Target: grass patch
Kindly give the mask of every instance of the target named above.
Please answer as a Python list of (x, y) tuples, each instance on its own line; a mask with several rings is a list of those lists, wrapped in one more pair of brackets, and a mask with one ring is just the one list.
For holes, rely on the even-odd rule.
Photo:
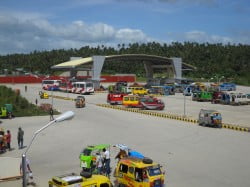
[[(12, 104), (13, 108), (13, 110), (12, 112), (15, 117), (34, 116), (42, 116), (49, 115), (49, 111), (47, 108), (41, 107), (31, 103), (25, 98), (19, 95), (20, 92), (17, 92), (5, 86), (0, 86), (0, 107), (2, 107), (6, 104)], [(59, 114), (59, 112), (55, 111), (54, 110), (54, 115)]]

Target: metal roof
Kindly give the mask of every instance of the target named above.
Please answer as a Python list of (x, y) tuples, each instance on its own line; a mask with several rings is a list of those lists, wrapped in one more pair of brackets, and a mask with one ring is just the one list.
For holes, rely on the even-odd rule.
[[(149, 61), (154, 65), (171, 65), (173, 61), (171, 58), (163, 57), (154, 55), (138, 54), (125, 54), (121, 55), (115, 55), (105, 56), (105, 62), (112, 61), (133, 61), (137, 60), (142, 61)], [(85, 57), (87, 58), (82, 58), (69, 61), (58, 64), (51, 67), (53, 69), (69, 69), (76, 68), (80, 66), (82, 67), (86, 67), (90, 68), (93, 63), (93, 58), (91, 57)], [(189, 64), (183, 63), (182, 64), (182, 69), (185, 70), (194, 70), (197, 68)]]
[(79, 66), (84, 64), (91, 63), (93, 62), (93, 58), (92, 57), (88, 57), (86, 58), (82, 58), (69, 61), (64, 62), (53, 66), (52, 65), (52, 69), (68, 69), (75, 68)]

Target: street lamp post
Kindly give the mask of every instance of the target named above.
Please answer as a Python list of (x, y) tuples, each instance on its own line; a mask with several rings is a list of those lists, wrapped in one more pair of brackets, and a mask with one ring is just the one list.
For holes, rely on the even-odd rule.
[(184, 117), (186, 117), (186, 94), (184, 92)]
[(51, 106), (52, 104), (51, 108), (53, 109), (53, 96), (54, 98), (53, 93), (54, 88), (52, 86), (51, 93)]
[(23, 181), (22, 180), (23, 187), (26, 187), (27, 186), (26, 175), (26, 155), (32, 143), (38, 134), (45, 129), (51, 125), (57, 122), (62, 122), (60, 121), (68, 120), (74, 117), (74, 112), (70, 111), (68, 111), (62, 114), (58, 117), (51, 121), (40, 129), (38, 130), (34, 133), (32, 138), (29, 144), (26, 149), (22, 155), (22, 174), (23, 174), (22, 179)]

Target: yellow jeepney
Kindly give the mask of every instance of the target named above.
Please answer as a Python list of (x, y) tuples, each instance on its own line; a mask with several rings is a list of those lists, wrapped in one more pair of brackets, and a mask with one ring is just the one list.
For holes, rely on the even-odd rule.
[(136, 95), (126, 95), (128, 96), (124, 96), (123, 99), (122, 104), (127, 107), (135, 107), (139, 105), (139, 99), (140, 97)]
[(41, 99), (48, 99), (49, 97), (48, 93), (47, 92), (39, 91), (39, 95)]
[(76, 174), (74, 173), (69, 173), (71, 174), (60, 175), (62, 176), (52, 177), (52, 179), (47, 183), (49, 183), (49, 187), (89, 187), (112, 187), (111, 181), (110, 181), (108, 177), (101, 175), (91, 175), (90, 173), (84, 177)]
[(115, 183), (119, 186), (124, 186), (143, 187), (163, 187), (164, 185), (164, 173), (160, 165), (154, 162), (151, 159), (147, 158), (125, 157), (120, 160), (117, 165), (115, 169), (114, 176), (116, 179)]
[(148, 94), (148, 90), (143, 87), (130, 87), (131, 91), (132, 94), (137, 95), (147, 95)]

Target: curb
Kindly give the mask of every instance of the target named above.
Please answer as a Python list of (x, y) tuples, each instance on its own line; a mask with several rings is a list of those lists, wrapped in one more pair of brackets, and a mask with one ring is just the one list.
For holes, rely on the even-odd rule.
[(49, 95), (49, 97), (51, 97), (59, 99), (67, 100), (74, 101), (74, 99), (67, 97), (59, 96), (53, 95)]
[(250, 128), (246, 127), (244, 127), (237, 125), (228, 124), (222, 123), (222, 128), (225, 128), (233, 130), (246, 132), (250, 132)]
[[(111, 108), (113, 109), (127, 111), (132, 112), (139, 113), (147, 115), (159, 117), (164, 118), (168, 118), (170, 119), (183, 121), (188, 122), (194, 124), (198, 124), (198, 120), (196, 119), (189, 118), (174, 114), (162, 113), (150, 111), (147, 111), (136, 108), (124, 108), (120, 106), (115, 105), (103, 104), (95, 104), (98, 106), (107, 108)], [(246, 132), (250, 132), (250, 128), (248, 127), (243, 127), (238, 125), (228, 124), (222, 123), (222, 128), (225, 128), (233, 130)]]

